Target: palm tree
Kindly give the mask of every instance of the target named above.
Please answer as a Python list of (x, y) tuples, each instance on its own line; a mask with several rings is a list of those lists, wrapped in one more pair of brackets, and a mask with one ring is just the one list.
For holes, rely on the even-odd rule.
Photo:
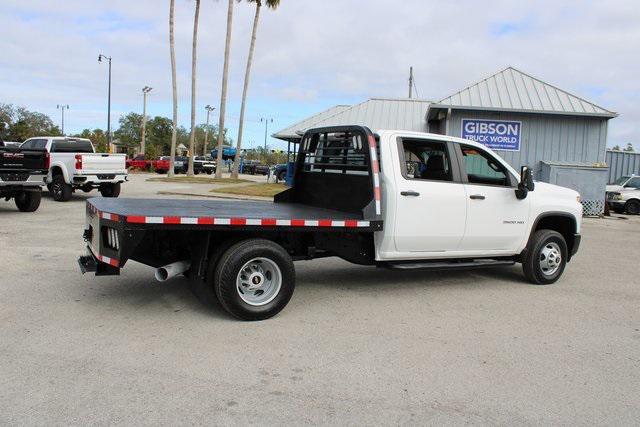
[(171, 70), (172, 74), (173, 105), (173, 121), (171, 142), (170, 163), (168, 172), (168, 176), (171, 177), (174, 175), (174, 168), (177, 133), (177, 121), (178, 109), (176, 71), (175, 44), (174, 35), (174, 22), (175, 0), (170, 0), (170, 15), (169, 19), (170, 41)]
[[(239, 165), (242, 142), (245, 110), (246, 104), (246, 100), (248, 89), (255, 45), (257, 33), (258, 24), (263, 0), (248, 0), (249, 3), (256, 3), (256, 10), (253, 25), (252, 35), (250, 43), (249, 53), (246, 66), (243, 93), (242, 97), (238, 136), (237, 144), (232, 173), (232, 178), (238, 178)], [(267, 7), (275, 10), (280, 4), (280, 0), (264, 0)]]
[(187, 176), (194, 176), (194, 168), (195, 142), (196, 98), (196, 74), (197, 52), (197, 41), (198, 25), (200, 5), (200, 0), (195, 0), (195, 10), (192, 45), (192, 79), (191, 108), (191, 129), (189, 141), (189, 155)]
[(230, 49), (231, 41), (231, 36), (233, 16), (233, 0), (229, 0), (228, 5), (228, 10), (226, 34), (225, 52), (224, 61), (222, 85), (221, 101), (219, 113), (219, 128), (217, 143), (217, 157), (216, 178), (222, 178), (222, 160), (224, 136), (227, 90)]

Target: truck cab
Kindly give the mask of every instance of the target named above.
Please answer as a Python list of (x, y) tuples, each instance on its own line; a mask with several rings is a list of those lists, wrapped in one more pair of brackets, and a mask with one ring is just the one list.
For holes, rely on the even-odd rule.
[(309, 129), (301, 140), (291, 187), (276, 195), (273, 202), (194, 200), (90, 199), (87, 203), (87, 224), (84, 234), (89, 254), (79, 259), (81, 270), (99, 275), (117, 274), (130, 259), (156, 268), (155, 277), (162, 281), (182, 273), (189, 276), (195, 295), (207, 303), (217, 300), (230, 314), (247, 321), (271, 318), (286, 306), (295, 288), (295, 261), (336, 256), (353, 263), (397, 270), (453, 269), (506, 266), (521, 262), (525, 278), (533, 284), (550, 284), (556, 282), (579, 247), (582, 210), (579, 193), (569, 189), (533, 181), (531, 170), (524, 166), (519, 173), (488, 148), (472, 141), (441, 135), (393, 130), (373, 131), (357, 125)]

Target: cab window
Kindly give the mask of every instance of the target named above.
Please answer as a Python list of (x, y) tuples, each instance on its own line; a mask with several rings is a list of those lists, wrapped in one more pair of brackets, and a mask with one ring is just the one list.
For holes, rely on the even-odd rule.
[(625, 187), (629, 188), (640, 189), (640, 177), (634, 177), (625, 184)]
[(465, 145), (461, 145), (462, 155), (463, 153), (464, 168), (467, 174), (468, 182), (472, 184), (507, 186), (511, 185), (508, 173), (505, 167), (494, 158), (487, 153), (475, 147)]
[(451, 164), (447, 149), (446, 144), (442, 142), (418, 140), (409, 140), (402, 140), (402, 150), (404, 159), (402, 161), (403, 175), (409, 179), (452, 181), (452, 177)]

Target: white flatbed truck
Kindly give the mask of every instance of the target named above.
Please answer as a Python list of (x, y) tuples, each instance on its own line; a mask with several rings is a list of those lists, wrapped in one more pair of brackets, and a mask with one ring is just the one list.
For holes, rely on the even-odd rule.
[(308, 130), (301, 140), (292, 187), (275, 196), (273, 202), (185, 200), (91, 199), (87, 201), (87, 223), (84, 235), (89, 253), (78, 260), (82, 271), (105, 275), (118, 274), (130, 259), (156, 268), (156, 278), (162, 281), (181, 273), (189, 277), (195, 294), (208, 303), (218, 301), (230, 314), (245, 320), (267, 319), (281, 311), (291, 298), (295, 285), (294, 261), (336, 256), (356, 264), (403, 270), (491, 267), (522, 263), (525, 277), (534, 284), (549, 284), (557, 281), (579, 246), (582, 211), (579, 194), (573, 190), (533, 181), (530, 169), (524, 166), (519, 174), (491, 150), (471, 141), (441, 135), (400, 131), (373, 131), (361, 126), (343, 126)]

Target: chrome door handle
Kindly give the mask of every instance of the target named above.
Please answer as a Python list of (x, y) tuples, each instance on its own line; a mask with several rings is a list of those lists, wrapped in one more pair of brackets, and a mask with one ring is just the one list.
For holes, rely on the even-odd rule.
[(413, 191), (402, 191), (400, 194), (403, 196), (419, 196), (420, 194), (420, 193)]
[(475, 194), (470, 196), (470, 199), (477, 200), (484, 200), (486, 196), (478, 194)]

